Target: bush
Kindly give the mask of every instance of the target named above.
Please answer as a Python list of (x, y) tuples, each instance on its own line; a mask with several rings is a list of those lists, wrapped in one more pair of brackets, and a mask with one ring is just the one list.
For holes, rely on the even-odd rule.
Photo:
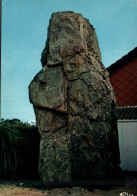
[(28, 123), (24, 123), (17, 119), (12, 119), (14, 120), (6, 120), (1, 122), (0, 125), (0, 177), (1, 179), (8, 178), (35, 178), (39, 176), (38, 173), (38, 165), (39, 147), (40, 137), (38, 132), (37, 127), (29, 125)]

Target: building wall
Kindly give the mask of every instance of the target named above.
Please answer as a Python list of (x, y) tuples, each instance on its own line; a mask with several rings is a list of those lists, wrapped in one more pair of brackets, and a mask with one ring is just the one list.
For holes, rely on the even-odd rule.
[(118, 120), (118, 125), (119, 143), (120, 150), (121, 168), (125, 171), (136, 171), (137, 173), (137, 120)]
[(125, 65), (113, 72), (110, 76), (110, 80), (115, 92), (117, 104), (117, 106), (130, 106), (137, 105), (137, 57), (131, 61), (129, 62)]

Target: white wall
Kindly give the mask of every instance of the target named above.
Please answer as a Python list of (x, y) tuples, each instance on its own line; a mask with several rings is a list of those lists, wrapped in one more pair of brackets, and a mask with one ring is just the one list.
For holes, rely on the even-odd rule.
[(123, 170), (132, 171), (137, 171), (137, 120), (118, 120), (118, 127), (119, 141), (120, 151), (121, 165), (120, 165)]

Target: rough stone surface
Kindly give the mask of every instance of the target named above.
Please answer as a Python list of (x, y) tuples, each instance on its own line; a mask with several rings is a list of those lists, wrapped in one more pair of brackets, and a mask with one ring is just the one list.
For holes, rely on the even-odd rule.
[(48, 36), (45, 48), (42, 53), (41, 61), (43, 68), (34, 78), (30, 84), (29, 89), (30, 102), (33, 104), (39, 131), (41, 135), (39, 166), (40, 176), (45, 184), (56, 183), (68, 183), (77, 180), (89, 180), (95, 178), (108, 178), (116, 176), (120, 170), (119, 166), (120, 160), (119, 152), (118, 135), (115, 113), (115, 95), (109, 80), (109, 76), (101, 61), (101, 56), (96, 35), (95, 30), (88, 20), (83, 18), (81, 14), (77, 14), (73, 12), (58, 12), (52, 14), (48, 30)]

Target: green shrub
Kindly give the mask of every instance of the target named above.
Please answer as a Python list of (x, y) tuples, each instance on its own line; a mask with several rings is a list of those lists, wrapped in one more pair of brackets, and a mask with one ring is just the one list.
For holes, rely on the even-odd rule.
[(37, 127), (29, 125), (28, 123), (24, 123), (17, 119), (12, 119), (14, 120), (6, 120), (1, 122), (0, 125), (0, 177), (1, 179), (8, 178), (31, 178), (38, 177), (38, 163), (39, 147), (39, 143), (40, 137), (38, 132)]

